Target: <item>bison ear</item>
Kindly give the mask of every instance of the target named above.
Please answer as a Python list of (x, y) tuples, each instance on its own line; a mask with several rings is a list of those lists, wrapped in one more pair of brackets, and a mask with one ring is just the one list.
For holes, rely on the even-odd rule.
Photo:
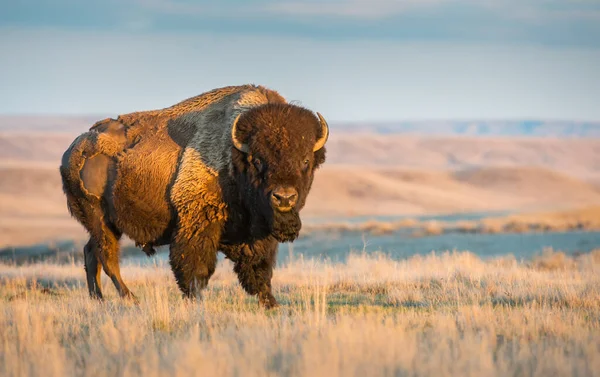
[(329, 134), (329, 130), (328, 125), (324, 118), (321, 114), (317, 112), (321, 127), (321, 136), (316, 142), (313, 148), (313, 152), (315, 152), (319, 150), (324, 147), (324, 146), (327, 141)]
[(244, 153), (248, 153), (249, 152), (249, 148), (247, 144), (241, 142), (237, 137), (237, 123), (241, 115), (240, 113), (235, 119), (232, 126), (231, 132), (231, 136), (232, 142), (235, 148)]

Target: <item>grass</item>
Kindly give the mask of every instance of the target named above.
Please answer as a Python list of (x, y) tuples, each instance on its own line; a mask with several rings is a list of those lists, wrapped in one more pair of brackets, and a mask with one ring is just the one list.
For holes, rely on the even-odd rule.
[(240, 287), (227, 260), (219, 265), (201, 302), (189, 302), (181, 298), (167, 264), (148, 267), (125, 265), (123, 276), (140, 299), (139, 305), (121, 301), (107, 279), (103, 279), (107, 299), (103, 303), (88, 299), (83, 269), (80, 265), (42, 263), (19, 266), (0, 264), (0, 376), (44, 375), (135, 376), (173, 375), (232, 376), (513, 376), (600, 375), (600, 250), (573, 258), (551, 250), (531, 261), (518, 261), (510, 257), (483, 261), (470, 252), (432, 254), (395, 262), (381, 256), (353, 255), (343, 264), (320, 263), (299, 258), (275, 270), (273, 286), (282, 307), (268, 312), (258, 308), (255, 298), (247, 296)]

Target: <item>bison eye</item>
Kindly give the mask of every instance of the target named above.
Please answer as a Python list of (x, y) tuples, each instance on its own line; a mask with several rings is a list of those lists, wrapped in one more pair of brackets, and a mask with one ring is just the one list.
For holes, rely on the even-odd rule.
[(310, 164), (310, 160), (309, 159), (305, 159), (303, 162), (303, 169), (306, 170), (307, 170)]
[(262, 161), (258, 158), (254, 158), (253, 161), (254, 167), (255, 167), (257, 171), (261, 172), (263, 168), (263, 165)]

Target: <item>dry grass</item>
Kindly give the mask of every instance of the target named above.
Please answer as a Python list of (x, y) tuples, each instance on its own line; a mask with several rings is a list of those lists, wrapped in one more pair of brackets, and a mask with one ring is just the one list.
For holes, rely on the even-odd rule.
[(376, 256), (354, 255), (344, 264), (319, 263), (300, 259), (275, 270), (274, 291), (283, 306), (267, 313), (257, 307), (256, 299), (247, 296), (238, 285), (229, 263), (221, 263), (202, 301), (193, 303), (182, 300), (167, 266), (125, 266), (123, 274), (141, 300), (139, 307), (119, 300), (105, 279), (106, 302), (100, 303), (88, 300), (81, 266), (44, 264), (20, 266), (0, 265), (0, 376), (45, 375), (114, 375), (301, 376), (493, 376), (600, 375), (600, 251), (573, 258), (550, 251), (529, 262), (519, 262), (509, 257), (484, 262), (469, 252), (418, 256), (399, 262)]

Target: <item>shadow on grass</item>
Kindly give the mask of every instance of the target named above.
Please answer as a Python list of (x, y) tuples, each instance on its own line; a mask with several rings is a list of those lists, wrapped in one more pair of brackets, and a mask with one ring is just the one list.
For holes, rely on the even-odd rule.
[(537, 305), (553, 308), (577, 309), (587, 307), (579, 300), (570, 298), (554, 296), (525, 295), (527, 296), (511, 297), (495, 297), (481, 304), (489, 303), (494, 307), (505, 307), (509, 308), (526, 307)]
[[(19, 266), (20, 265), (43, 262), (48, 262), (60, 264), (71, 263), (81, 263), (83, 266), (83, 248), (86, 242), (77, 242), (69, 240), (62, 241), (43, 243), (32, 245), (0, 248), (0, 262)], [(144, 255), (139, 248), (132, 246), (122, 246), (120, 256), (122, 259), (134, 256)]]

